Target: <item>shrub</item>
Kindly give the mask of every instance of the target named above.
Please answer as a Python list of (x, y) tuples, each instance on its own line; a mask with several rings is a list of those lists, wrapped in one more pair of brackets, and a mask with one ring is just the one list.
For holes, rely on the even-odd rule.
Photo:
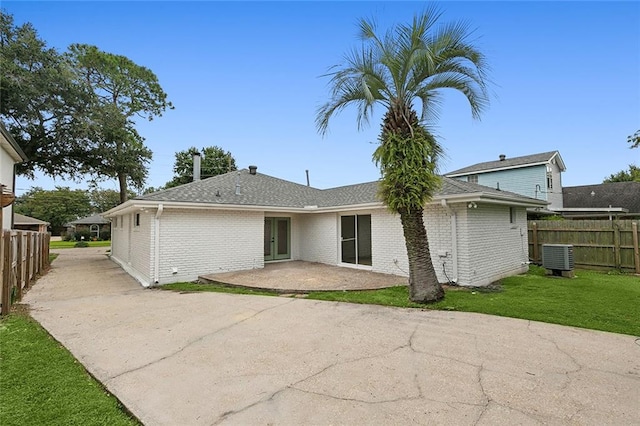
[(73, 233), (66, 233), (63, 237), (63, 241), (70, 241), (75, 238)]
[(86, 230), (82, 230), (84, 231), (78, 231), (74, 233), (74, 240), (77, 241), (88, 241), (91, 239), (91, 235), (90, 231)]
[(111, 236), (111, 234), (109, 230), (104, 230), (100, 232), (99, 239), (103, 241), (109, 241)]
[(79, 241), (75, 243), (74, 247), (88, 247), (89, 245), (87, 241)]

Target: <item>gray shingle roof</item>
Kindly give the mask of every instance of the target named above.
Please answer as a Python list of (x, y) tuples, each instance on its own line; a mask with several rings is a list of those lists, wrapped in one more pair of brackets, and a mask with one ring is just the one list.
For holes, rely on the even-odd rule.
[(563, 187), (563, 206), (566, 208), (606, 208), (610, 206), (628, 209), (630, 213), (640, 213), (640, 182), (614, 182), (608, 183), (568, 187)]
[(110, 221), (106, 219), (103, 218), (101, 214), (98, 214), (83, 218), (73, 221), (69, 222), (69, 224), (74, 225), (81, 225), (102, 224), (106, 224), (110, 223)]
[(31, 217), (16, 213), (14, 213), (14, 225), (49, 225), (49, 222), (44, 221)]
[[(445, 176), (463, 175), (466, 174), (487, 172), (498, 169), (512, 168), (549, 162), (554, 156), (559, 155), (559, 151), (552, 151), (548, 152), (512, 158), (507, 158), (503, 161), (499, 160), (479, 163), (470, 166), (446, 173)], [(564, 170), (564, 164), (560, 158), (560, 166), (561, 170)]]
[[(366, 204), (379, 202), (377, 196), (378, 182), (376, 181), (322, 190), (310, 187), (258, 173), (251, 175), (248, 170), (244, 169), (237, 172), (232, 172), (161, 191), (155, 192), (134, 199), (161, 202), (180, 202), (209, 204), (295, 208), (303, 208), (307, 206), (327, 207)], [(442, 177), (442, 187), (435, 196), (444, 196), (482, 193), (495, 196), (507, 196), (522, 200), (533, 200), (511, 192), (497, 190), (484, 186)], [(236, 195), (236, 182), (240, 184), (239, 189), (240, 195)]]

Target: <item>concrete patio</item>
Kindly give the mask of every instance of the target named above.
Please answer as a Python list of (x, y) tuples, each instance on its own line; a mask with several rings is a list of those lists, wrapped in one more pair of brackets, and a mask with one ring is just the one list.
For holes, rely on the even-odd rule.
[(353, 268), (332, 266), (319, 263), (300, 261), (288, 261), (286, 262), (266, 263), (264, 268), (258, 269), (204, 275), (198, 278), (203, 282), (216, 282), (234, 286), (247, 287), (255, 289), (275, 290), (282, 293), (307, 293), (313, 291), (353, 290), (367, 290), (378, 289), (408, 284), (407, 278), (401, 276), (371, 272), (371, 271)]

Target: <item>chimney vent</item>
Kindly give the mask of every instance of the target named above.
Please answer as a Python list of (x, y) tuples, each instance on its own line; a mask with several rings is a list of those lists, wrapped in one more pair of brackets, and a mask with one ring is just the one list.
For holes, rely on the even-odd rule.
[(249, 168), (249, 173), (252, 175), (256, 175), (257, 170), (257, 166), (253, 165), (250, 165)]
[(193, 155), (193, 181), (199, 181), (201, 178), (201, 157), (199, 152), (195, 152)]
[(504, 154), (500, 154), (499, 156), (499, 160), (501, 161), (505, 161), (506, 157), (506, 155)]

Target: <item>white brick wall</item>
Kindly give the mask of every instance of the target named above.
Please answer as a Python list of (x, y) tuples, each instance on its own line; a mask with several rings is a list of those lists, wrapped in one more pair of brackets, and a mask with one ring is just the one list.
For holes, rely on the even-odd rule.
[(299, 248), (299, 259), (312, 262), (316, 262), (334, 265), (338, 264), (338, 215), (335, 213), (323, 213), (319, 214), (305, 214), (299, 216), (298, 238)]
[[(182, 210), (166, 209), (161, 217), (159, 284), (174, 282), (195, 280), (199, 275), (220, 272), (260, 268), (264, 266), (264, 213), (220, 210)], [(175, 274), (171, 271), (174, 267), (179, 271)]]
[[(161, 217), (159, 284), (195, 280), (201, 274), (258, 268), (264, 267), (264, 217), (291, 217), (291, 258), (334, 265), (339, 264), (339, 213), (292, 214), (214, 210), (165, 209)], [(447, 209), (437, 204), (425, 207), (425, 221), (434, 268), (441, 284), (456, 278), (459, 285), (486, 285), (505, 276), (526, 271), (527, 254), (526, 213), (524, 208), (517, 208), (516, 224), (510, 224), (509, 207), (478, 203), (478, 209), (469, 209), (465, 203), (450, 205)], [(155, 210), (140, 213), (140, 227), (133, 226), (135, 213), (118, 217), (118, 226), (112, 226), (112, 257), (130, 273), (146, 285), (152, 284), (154, 277), (154, 222)], [(408, 276), (408, 262), (400, 218), (383, 208), (356, 213), (371, 214), (373, 272)], [(458, 277), (454, 277), (451, 213), (456, 212)]]
[(516, 208), (516, 223), (510, 223), (509, 206), (504, 206), (478, 203), (478, 209), (467, 209), (467, 228), (464, 234), (468, 237), (468, 241), (463, 247), (464, 255), (460, 260), (464, 270), (459, 283), (463, 285), (484, 286), (507, 276), (525, 272), (529, 267), (525, 264), (528, 260), (527, 247), (527, 233), (526, 212), (524, 208)]

